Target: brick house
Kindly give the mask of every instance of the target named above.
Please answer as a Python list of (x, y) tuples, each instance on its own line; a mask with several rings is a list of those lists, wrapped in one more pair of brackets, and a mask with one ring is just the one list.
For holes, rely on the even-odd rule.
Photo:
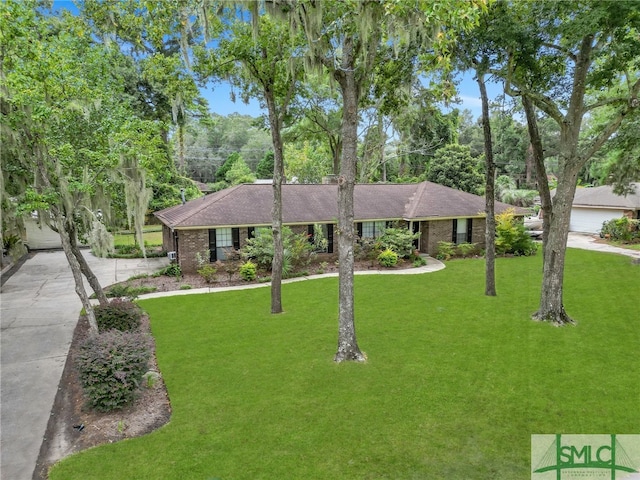
[[(378, 237), (386, 226), (399, 224), (422, 234), (415, 247), (421, 252), (435, 255), (439, 241), (468, 242), (484, 247), (485, 215), (485, 198), (426, 181), (418, 184), (357, 184), (354, 193), (354, 214), (357, 232), (360, 237)], [(224, 260), (226, 249), (238, 249), (255, 234), (256, 228), (270, 227), (273, 196), (273, 187), (269, 184), (242, 184), (182, 204), (154, 213), (163, 225), (163, 248), (169, 252), (175, 252), (176, 259), (184, 272), (194, 271), (196, 267), (196, 252), (210, 251), (210, 261)], [(334, 184), (283, 184), (282, 189), (283, 223), (297, 233), (313, 233), (315, 225), (320, 225), (328, 242), (328, 253), (334, 252), (334, 230), (337, 223), (338, 211), (337, 201), (338, 187)], [(498, 214), (512, 206), (496, 201), (495, 209)]]

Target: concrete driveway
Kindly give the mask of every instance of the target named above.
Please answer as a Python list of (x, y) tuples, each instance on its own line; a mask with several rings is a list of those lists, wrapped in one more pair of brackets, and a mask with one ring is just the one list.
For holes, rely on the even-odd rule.
[[(81, 303), (76, 293), (73, 278), (64, 253), (60, 251), (35, 253), (2, 285), (0, 299), (1, 349), (0, 358), (1, 378), (0, 409), (0, 478), (9, 480), (30, 480), (33, 474), (73, 334), (81, 308)], [(144, 260), (140, 259), (98, 259), (86, 250), (82, 252), (103, 286), (126, 280), (133, 275), (155, 271), (169, 262), (164, 258)]]
[(599, 243), (595, 242), (599, 239), (596, 235), (570, 232), (568, 237), (567, 246), (571, 248), (575, 248), (619, 254), (631, 257), (636, 259), (640, 259), (640, 251), (617, 247), (603, 243)]

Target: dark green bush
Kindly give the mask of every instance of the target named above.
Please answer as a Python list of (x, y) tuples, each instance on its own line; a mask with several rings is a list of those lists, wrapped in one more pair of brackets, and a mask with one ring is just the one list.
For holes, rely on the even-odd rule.
[(417, 268), (423, 266), (425, 266), (427, 263), (426, 259), (422, 257), (418, 256), (416, 257), (412, 257), (412, 263), (413, 267)]
[(377, 240), (378, 239), (364, 237), (366, 238), (359, 238), (354, 247), (354, 258), (361, 261), (368, 260), (374, 262), (383, 249), (381, 245)]
[(177, 263), (172, 263), (166, 267), (161, 270), (159, 274), (167, 276), (179, 277), (182, 275), (181, 268)]
[(141, 309), (133, 302), (116, 298), (112, 300), (109, 304), (103, 306), (99, 305), (94, 307), (94, 311), (99, 330), (101, 332), (113, 329), (124, 331), (136, 330), (139, 326), (142, 313)]
[(640, 241), (640, 220), (631, 220), (626, 217), (618, 218), (603, 222), (602, 228), (600, 234), (601, 238), (608, 238), (612, 240), (632, 243)]
[(151, 347), (149, 337), (137, 332), (123, 332), (116, 330), (110, 330), (103, 333), (90, 336), (80, 346), (79, 352), (75, 360), (84, 392), (88, 400), (89, 405), (99, 411), (105, 412), (114, 410), (124, 407), (132, 401), (144, 375), (148, 368), (148, 364), (151, 354)]
[(150, 293), (157, 291), (157, 287), (143, 286), (133, 286), (125, 284), (117, 284), (108, 288), (106, 292), (106, 296), (110, 298), (114, 298), (125, 297), (130, 299), (134, 299), (143, 294)]

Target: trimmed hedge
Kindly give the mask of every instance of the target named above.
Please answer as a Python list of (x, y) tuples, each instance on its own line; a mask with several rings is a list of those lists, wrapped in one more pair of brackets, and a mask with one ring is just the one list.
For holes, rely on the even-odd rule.
[(133, 302), (116, 298), (112, 300), (109, 304), (102, 306), (98, 305), (94, 307), (94, 311), (99, 331), (104, 332), (108, 330), (115, 329), (121, 331), (128, 331), (135, 330), (139, 327), (142, 314), (141, 309)]
[(151, 356), (151, 345), (149, 337), (137, 332), (124, 332), (117, 330), (110, 330), (97, 335), (92, 335), (81, 344), (78, 355), (75, 360), (84, 392), (88, 399), (90, 406), (99, 411), (105, 412), (114, 410), (124, 407), (132, 401), (145, 373), (148, 369), (148, 363)]

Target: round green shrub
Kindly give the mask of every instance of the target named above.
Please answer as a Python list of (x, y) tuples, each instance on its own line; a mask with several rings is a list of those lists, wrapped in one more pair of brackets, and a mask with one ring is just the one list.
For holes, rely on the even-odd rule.
[(133, 302), (117, 298), (110, 301), (109, 304), (103, 306), (99, 305), (94, 307), (94, 311), (99, 331), (102, 332), (113, 329), (124, 331), (136, 330), (139, 326), (142, 315), (141, 309)]
[(148, 364), (151, 354), (151, 347), (149, 337), (137, 332), (123, 332), (116, 330), (110, 330), (103, 333), (89, 336), (81, 345), (75, 360), (83, 390), (88, 400), (89, 405), (99, 411), (105, 412), (114, 410), (124, 407), (132, 401), (145, 373), (148, 369)]
[(392, 267), (398, 264), (398, 254), (390, 249), (386, 249), (378, 255), (378, 262), (384, 267)]
[(239, 272), (242, 279), (246, 281), (252, 281), (256, 279), (257, 273), (257, 265), (250, 261), (248, 261), (240, 266)]

